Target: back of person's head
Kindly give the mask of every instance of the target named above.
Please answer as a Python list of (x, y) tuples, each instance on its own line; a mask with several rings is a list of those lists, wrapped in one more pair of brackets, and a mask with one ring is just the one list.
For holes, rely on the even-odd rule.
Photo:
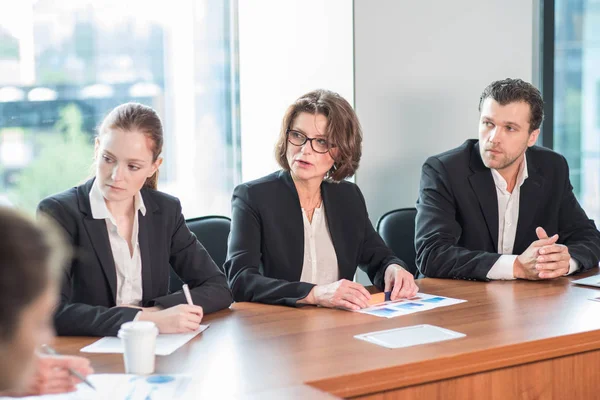
[(280, 132), (275, 151), (276, 160), (283, 169), (290, 170), (286, 155), (288, 143), (287, 138), (287, 132), (292, 126), (297, 116), (301, 113), (307, 113), (315, 115), (320, 114), (327, 118), (327, 125), (326, 134), (328, 141), (335, 146), (334, 166), (327, 177), (335, 181), (340, 181), (353, 175), (358, 168), (362, 152), (362, 130), (357, 116), (353, 108), (343, 97), (336, 93), (325, 89), (318, 89), (305, 94), (288, 107), (283, 119)]
[[(162, 122), (156, 111), (150, 107), (139, 103), (129, 102), (116, 107), (106, 116), (98, 129), (97, 136), (98, 138), (110, 130), (119, 130), (127, 132), (137, 131), (142, 133), (151, 140), (153, 158), (152, 163), (156, 161), (162, 152), (164, 138)], [(157, 190), (159, 170), (147, 179), (144, 186)]]
[(14, 388), (23, 382), (31, 372), (34, 350), (44, 341), (50, 340), (53, 336), (52, 315), (56, 300), (58, 273), (66, 255), (65, 247), (60, 233), (51, 226), (51, 222), (47, 220), (36, 222), (12, 209), (0, 206), (0, 283), (0, 391)]
[(544, 117), (544, 103), (540, 91), (533, 85), (520, 79), (514, 79), (509, 78), (501, 80), (495, 81), (486, 87), (480, 97), (478, 110), (481, 112), (484, 101), (489, 98), (494, 100), (501, 105), (504, 106), (510, 103), (519, 102), (526, 102), (530, 107), (530, 115), (529, 120), (530, 126), (529, 131), (530, 133), (540, 128), (542, 122)]

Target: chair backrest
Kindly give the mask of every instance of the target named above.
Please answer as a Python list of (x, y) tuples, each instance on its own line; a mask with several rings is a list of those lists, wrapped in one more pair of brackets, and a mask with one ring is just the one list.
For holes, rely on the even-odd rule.
[[(227, 243), (230, 230), (230, 224), (231, 220), (227, 217), (223, 216), (204, 216), (187, 220), (186, 223), (188, 227), (195, 235), (200, 243), (204, 246), (211, 257), (222, 271), (227, 254)], [(171, 292), (175, 292), (181, 289), (183, 283), (172, 268), (171, 270), (170, 281), (169, 287)]]
[(388, 247), (390, 247), (396, 256), (408, 264), (409, 271), (417, 278), (419, 274), (416, 264), (416, 254), (414, 242), (415, 230), (415, 226), (416, 208), (403, 208), (390, 211), (383, 215), (377, 223), (377, 230), (380, 235)]

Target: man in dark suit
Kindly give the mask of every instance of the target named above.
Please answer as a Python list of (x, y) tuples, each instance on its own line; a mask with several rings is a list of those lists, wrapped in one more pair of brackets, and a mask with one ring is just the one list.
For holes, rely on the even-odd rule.
[(419, 197), (417, 202), (416, 237), (417, 264), (423, 274), (430, 277), (482, 280), (501, 279), (551, 279), (598, 266), (600, 258), (600, 235), (593, 221), (588, 218), (573, 194), (567, 162), (564, 157), (550, 150), (534, 145), (540, 132), (540, 126), (543, 119), (543, 101), (540, 93), (534, 86), (519, 79), (507, 79), (491, 83), (484, 91), (480, 98), (479, 140), (468, 140), (459, 147), (429, 158), (423, 165)]

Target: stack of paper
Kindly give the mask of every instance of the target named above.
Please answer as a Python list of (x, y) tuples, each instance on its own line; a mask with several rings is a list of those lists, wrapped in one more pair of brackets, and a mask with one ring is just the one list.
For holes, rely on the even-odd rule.
[[(167, 355), (171, 354), (176, 350), (188, 342), (200, 333), (207, 329), (210, 325), (200, 325), (199, 329), (191, 333), (177, 334), (159, 334), (156, 341), (155, 354), (158, 355)], [(117, 337), (105, 337), (81, 349), (81, 352), (98, 353), (124, 353), (124, 348), (121, 339)]]
[(355, 338), (373, 343), (385, 347), (393, 349), (438, 342), (465, 337), (466, 335), (462, 333), (427, 324), (418, 325), (381, 331), (372, 332), (355, 336)]

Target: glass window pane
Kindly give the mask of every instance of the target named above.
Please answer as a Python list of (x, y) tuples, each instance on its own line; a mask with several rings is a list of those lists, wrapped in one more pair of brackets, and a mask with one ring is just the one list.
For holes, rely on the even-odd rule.
[(590, 218), (600, 224), (600, 67), (600, 0), (555, 0), (555, 67), (554, 90), (554, 149), (566, 157), (570, 166), (571, 180), (575, 194)]
[(160, 175), (159, 188), (180, 198), (187, 217), (211, 214), (229, 214), (230, 194), (234, 185), (239, 182), (240, 169), (237, 112), (238, 107), (236, 38), (232, 36), (233, 0), (183, 0), (175, 2), (153, 2), (129, 0), (124, 8), (122, 0), (68, 0), (57, 2), (49, 0), (24, 1), (2, 2), (0, 16), (0, 202), (10, 202), (32, 213), (41, 198), (78, 184), (91, 174), (94, 131), (106, 113), (116, 105), (129, 101), (135, 101), (154, 107), (163, 119), (165, 131), (164, 160)]

